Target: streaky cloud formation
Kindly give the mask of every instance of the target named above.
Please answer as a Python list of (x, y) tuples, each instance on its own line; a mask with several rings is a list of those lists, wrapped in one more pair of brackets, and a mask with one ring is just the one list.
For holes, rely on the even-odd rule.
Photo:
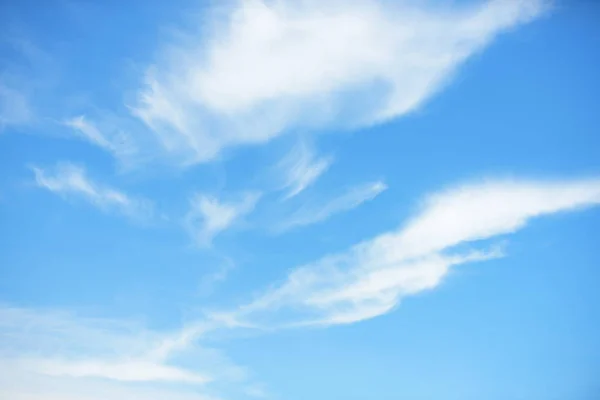
[(368, 201), (372, 200), (387, 189), (387, 185), (381, 181), (377, 181), (353, 187), (346, 191), (342, 194), (327, 201), (323, 204), (313, 204), (307, 203), (294, 212), (277, 227), (277, 231), (281, 232), (300, 227), (318, 223), (324, 221), (337, 214), (351, 210)]
[(333, 162), (333, 157), (322, 157), (318, 158), (315, 154), (313, 149), (307, 143), (298, 143), (283, 159), (278, 166), (278, 170), (283, 171), (283, 187), (288, 190), (285, 195), (285, 199), (289, 199), (295, 197), (317, 181), (318, 178), (327, 171)]
[(17, 370), (11, 365), (0, 365), (0, 397), (9, 400), (103, 400), (112, 399), (119, 400), (132, 399), (155, 400), (217, 400), (221, 398), (211, 395), (206, 395), (192, 389), (184, 390), (180, 388), (132, 385), (127, 385), (117, 382), (98, 379), (80, 379), (49, 377)]
[(84, 115), (65, 120), (64, 124), (78, 131), (83, 137), (91, 142), (96, 145), (107, 150), (112, 151), (114, 150), (114, 145), (92, 124), (86, 120), (85, 116)]
[(65, 197), (79, 198), (106, 212), (113, 212), (137, 220), (143, 221), (152, 218), (153, 212), (153, 204), (149, 200), (132, 197), (125, 193), (113, 188), (93, 182), (88, 176), (84, 168), (70, 163), (60, 163), (50, 170), (35, 166), (31, 167), (35, 175), (35, 180), (38, 186)]
[[(212, 331), (257, 328), (289, 328), (313, 325), (324, 326), (355, 323), (390, 312), (403, 298), (438, 287), (453, 266), (504, 256), (499, 246), (477, 243), (514, 232), (524, 227), (530, 219), (548, 214), (576, 210), (600, 204), (600, 179), (558, 181), (494, 180), (452, 187), (429, 196), (422, 202), (419, 212), (400, 229), (379, 235), (356, 245), (345, 252), (328, 256), (292, 271), (282, 283), (268, 290), (251, 302), (226, 312), (209, 312), (206, 319), (190, 323), (178, 332), (159, 333), (145, 330), (134, 324), (103, 320), (74, 318), (70, 314), (36, 311), (5, 307), (0, 308), (0, 366), (4, 371), (0, 394), (12, 399), (26, 398), (35, 399), (50, 398), (56, 392), (56, 398), (97, 399), (96, 394), (77, 395), (83, 385), (98, 386), (100, 391), (138, 395), (145, 393), (146, 387), (114, 386), (117, 382), (160, 383), (175, 382), (188, 385), (212, 385), (215, 376), (232, 377), (232, 373), (211, 371), (207, 374), (196, 368), (180, 368), (176, 362), (181, 355), (194, 360), (205, 360), (206, 356), (195, 353), (199, 339)], [(201, 399), (212, 398), (185, 392), (186, 385), (175, 388), (161, 387), (157, 391), (172, 399)], [(29, 389), (25, 382), (33, 382), (43, 390)], [(455, 248), (465, 243), (476, 247), (467, 250)], [(101, 378), (107, 381), (101, 384), (93, 378)], [(143, 398), (161, 398), (154, 394)]]
[(500, 33), (535, 19), (547, 8), (546, 0), (494, 0), (452, 8), (406, 2), (391, 2), (368, 0), (322, 2), (315, 0), (299, 2), (288, 0), (276, 1), (251, 0), (220, 3), (213, 12), (197, 22), (201, 32), (185, 32), (178, 36), (184, 38), (165, 47), (160, 58), (148, 68), (136, 101), (128, 105), (131, 111), (155, 133), (167, 153), (185, 165), (213, 160), (225, 149), (234, 146), (264, 143), (286, 132), (301, 129), (321, 131), (330, 128), (354, 128), (372, 125), (401, 116), (414, 110), (446, 84), (462, 63), (484, 48)]
[(110, 153), (118, 159), (124, 160), (133, 156), (137, 151), (133, 144), (130, 136), (121, 131), (113, 132), (109, 136), (99, 130), (97, 126), (87, 119), (84, 115), (80, 115), (63, 121), (65, 125), (73, 129), (84, 139)]
[(244, 321), (261, 322), (268, 325), (284, 326), (295, 325), (327, 325), (351, 323), (381, 315), (391, 311), (404, 297), (432, 289), (440, 285), (452, 266), (499, 257), (504, 254), (497, 246), (481, 250), (453, 250), (458, 244), (476, 244), (480, 241), (515, 232), (524, 227), (529, 220), (539, 216), (578, 209), (600, 203), (600, 179), (582, 180), (549, 182), (527, 181), (490, 181), (454, 187), (430, 196), (424, 201), (421, 211), (401, 229), (383, 234), (358, 244), (343, 253), (327, 256), (315, 262), (294, 269), (283, 283), (268, 291), (254, 301), (233, 312), (230, 317)]
[(143, 329), (137, 324), (120, 321), (77, 317), (71, 314), (49, 310), (41, 311), (2, 306), (0, 312), (3, 320), (0, 326), (0, 335), (3, 339), (3, 344), (0, 348), (0, 356), (6, 360), (12, 360), (13, 365), (28, 372), (46, 376), (80, 378), (94, 377), (126, 382), (163, 381), (203, 384), (211, 381), (209, 377), (167, 365), (163, 359), (152, 357), (152, 349), (164, 340), (163, 335)]
[(196, 193), (190, 200), (190, 208), (184, 220), (184, 224), (196, 244), (203, 246), (207, 246), (211, 244), (213, 238), (218, 234), (231, 227), (243, 217), (253, 210), (261, 196), (259, 192), (249, 192), (241, 195), (240, 198), (232, 201), (221, 201), (213, 196)]
[[(15, 399), (119, 399), (123, 398), (208, 400), (216, 398), (207, 394), (210, 390), (206, 386), (214, 383), (214, 376), (227, 380), (236, 366), (227, 362), (217, 354), (188, 344), (186, 350), (196, 359), (195, 368), (181, 368), (172, 364), (160, 350), (171, 334), (151, 331), (134, 322), (95, 318), (83, 318), (71, 313), (0, 306), (0, 398)], [(181, 386), (173, 387), (175, 383)]]

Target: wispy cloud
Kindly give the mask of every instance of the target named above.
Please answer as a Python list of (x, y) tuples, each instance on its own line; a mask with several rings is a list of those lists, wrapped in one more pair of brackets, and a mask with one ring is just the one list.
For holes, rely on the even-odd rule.
[(168, 153), (185, 163), (208, 161), (218, 156), (223, 149), (238, 145), (263, 143), (290, 130), (322, 130), (333, 127), (355, 128), (370, 125), (401, 116), (414, 110), (444, 86), (463, 62), (490, 43), (498, 34), (534, 19), (544, 11), (547, 0), (492, 0), (454, 7), (411, 2), (395, 2), (364, 0), (344, 2), (296, 1), (286, 0), (274, 2), (254, 0), (220, 3), (216, 11), (205, 13), (197, 25), (202, 27), (201, 32), (186, 32), (178, 37), (183, 39), (164, 48), (161, 57), (147, 71), (144, 84), (130, 108), (160, 139)]
[(92, 400), (111, 398), (126, 398), (199, 400), (214, 399), (210, 385), (216, 384), (215, 377), (227, 380), (228, 370), (237, 367), (216, 356), (214, 352), (204, 351), (191, 343), (187, 343), (186, 350), (196, 361), (193, 365), (187, 364), (186, 368), (180, 367), (169, 360), (170, 352), (157, 352), (169, 338), (170, 334), (151, 331), (134, 322), (104, 319), (83, 318), (69, 313), (46, 310), (26, 309), (0, 306), (0, 397), (9, 400), (75, 399)]
[(296, 196), (314, 183), (324, 173), (328, 170), (333, 161), (333, 157), (317, 157), (311, 147), (306, 143), (303, 142), (296, 145), (282, 160), (277, 166), (278, 171), (283, 175), (283, 186), (287, 191), (285, 198), (288, 199)]
[(214, 237), (218, 234), (233, 226), (236, 223), (244, 216), (251, 212), (260, 198), (260, 193), (245, 193), (240, 198), (233, 201), (222, 201), (213, 196), (199, 194), (195, 194), (190, 200), (190, 208), (184, 220), (184, 225), (197, 244), (203, 246), (209, 245)]
[(80, 318), (68, 313), (62, 313), (49, 310), (42, 312), (34, 310), (7, 307), (2, 306), (0, 312), (3, 320), (0, 326), (0, 335), (3, 339), (3, 343), (0, 347), (0, 356), (6, 360), (12, 360), (15, 366), (32, 373), (48, 376), (77, 378), (92, 377), (128, 382), (160, 381), (203, 384), (211, 380), (208, 376), (168, 365), (160, 358), (151, 357), (152, 351), (167, 335), (145, 330), (135, 323), (101, 319)]
[[(0, 372), (0, 395), (10, 399), (100, 399), (96, 392), (82, 395), (82, 387), (97, 387), (100, 392), (113, 395), (145, 396), (147, 387), (115, 386), (114, 382), (162, 383), (175, 382), (186, 385), (153, 389), (145, 398), (154, 399), (159, 392), (175, 400), (207, 398), (184, 390), (189, 385), (211, 386), (216, 377), (234, 377), (237, 373), (208, 371), (200, 365), (182, 367), (173, 362), (185, 353), (185, 360), (207, 360), (195, 352), (199, 338), (216, 330), (258, 326), (281, 327), (354, 323), (389, 312), (404, 298), (439, 286), (453, 266), (504, 256), (502, 249), (479, 242), (517, 231), (536, 217), (600, 204), (600, 179), (564, 181), (487, 181), (453, 187), (431, 195), (424, 200), (418, 213), (398, 230), (382, 234), (354, 246), (345, 252), (328, 256), (293, 270), (282, 284), (265, 292), (253, 301), (228, 312), (208, 313), (206, 319), (173, 333), (163, 333), (144, 330), (136, 324), (105, 320), (76, 318), (70, 314), (0, 307)], [(250, 382), (239, 387), (249, 395), (261, 395), (263, 391)], [(43, 390), (31, 389), (31, 382), (35, 382)], [(470, 251), (456, 247), (470, 243)], [(91, 378), (103, 378), (109, 382), (101, 383)], [(225, 369), (233, 367), (225, 362)]]
[(31, 168), (35, 175), (35, 180), (38, 186), (63, 196), (83, 199), (101, 210), (108, 212), (115, 212), (134, 219), (141, 220), (147, 220), (153, 215), (153, 205), (149, 200), (141, 199), (132, 197), (123, 192), (104, 185), (93, 182), (88, 176), (84, 168), (68, 163), (57, 164), (53, 169), (48, 170), (35, 166)]
[(49, 376), (80, 378), (95, 377), (127, 382), (173, 382), (199, 384), (207, 383), (211, 380), (206, 376), (156, 362), (144, 360), (122, 360), (118, 361), (92, 360), (78, 361), (58, 359), (33, 359), (33, 360), (20, 361), (27, 370)]
[(3, 56), (0, 65), (0, 131), (4, 128), (12, 127), (21, 128), (27, 128), (40, 122), (43, 118), (41, 106), (49, 93), (54, 91), (59, 71), (58, 65), (51, 52), (39, 47), (31, 37), (13, 24), (4, 20), (5, 25), (0, 36), (0, 52)]
[(302, 226), (314, 224), (325, 220), (334, 215), (354, 209), (364, 203), (373, 199), (388, 188), (382, 180), (354, 187), (339, 196), (329, 200), (323, 204), (306, 204), (294, 212), (277, 227), (277, 231), (283, 231)]
[(81, 116), (71, 118), (64, 121), (65, 125), (73, 129), (83, 138), (93, 144), (109, 152), (119, 159), (123, 159), (126, 157), (131, 157), (135, 152), (131, 138), (123, 132), (121, 131), (114, 133), (109, 136), (99, 130), (97, 126), (87, 119), (84, 115), (79, 115)]
[(197, 390), (171, 387), (156, 387), (156, 385), (125, 385), (121, 383), (108, 380), (94, 379), (80, 379), (49, 377), (17, 369), (11, 364), (0, 364), (0, 398), (7, 400), (95, 400), (118, 399), (171, 400), (220, 400), (220, 397), (201, 393)]
[(7, 55), (0, 66), (0, 130), (10, 126), (26, 126), (35, 120), (32, 101), (33, 92), (40, 89), (42, 76), (49, 65), (49, 57), (32, 43), (21, 37), (7, 35), (5, 31), (0, 39), (0, 51)]
[(354, 322), (384, 314), (393, 309), (404, 297), (437, 287), (453, 266), (503, 256), (502, 250), (496, 247), (463, 251), (453, 250), (457, 245), (470, 243), (475, 246), (479, 241), (514, 232), (524, 227), (530, 219), (540, 216), (600, 204), (600, 180), (557, 182), (513, 181), (492, 181), (450, 188), (427, 198), (418, 214), (401, 229), (380, 235), (357, 245), (343, 253), (332, 255), (292, 271), (284, 283), (236, 311), (230, 316), (245, 321), (261, 321), (270, 324), (338, 324)]
[(23, 92), (5, 85), (0, 78), (0, 131), (8, 126), (15, 126), (27, 124), (33, 119), (33, 113), (27, 95)]

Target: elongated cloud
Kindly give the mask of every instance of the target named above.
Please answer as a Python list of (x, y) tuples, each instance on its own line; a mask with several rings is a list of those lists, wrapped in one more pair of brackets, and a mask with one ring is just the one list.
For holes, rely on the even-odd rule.
[(146, 219), (150, 218), (153, 212), (151, 202), (147, 200), (134, 198), (121, 191), (93, 182), (87, 175), (85, 170), (81, 167), (68, 163), (58, 164), (50, 171), (37, 167), (32, 167), (37, 185), (42, 188), (63, 196), (83, 199), (104, 211), (109, 212), (115, 212), (136, 219)]
[(386, 183), (379, 181), (370, 183), (354, 187), (339, 196), (329, 200), (322, 204), (306, 204), (297, 210), (278, 227), (279, 232), (324, 221), (334, 215), (354, 209), (364, 203), (373, 199), (387, 189)]
[(198, 23), (203, 32), (187, 32), (185, 39), (164, 49), (162, 58), (149, 68), (135, 103), (130, 105), (132, 112), (154, 131), (167, 151), (187, 163), (207, 161), (217, 157), (224, 148), (238, 145), (262, 143), (291, 130), (367, 126), (401, 116), (415, 109), (440, 89), (468, 58), (485, 47), (500, 33), (533, 20), (543, 12), (547, 2), (543, 0), (490, 0), (462, 6), (443, 8), (406, 1), (396, 2), (369, 0), (337, 1), (275, 1), (252, 0), (220, 3), (216, 11), (207, 13)]
[(284, 198), (288, 199), (296, 196), (310, 186), (315, 183), (318, 178), (329, 169), (333, 161), (332, 157), (317, 157), (312, 148), (305, 143), (300, 143), (292, 149), (292, 151), (279, 163), (278, 168), (283, 171), (284, 188), (288, 190)]
[(92, 144), (97, 146), (110, 153), (118, 159), (122, 160), (129, 159), (136, 153), (137, 149), (135, 148), (131, 137), (122, 131), (114, 131), (114, 127), (108, 134), (101, 132), (99, 128), (93, 123), (87, 119), (83, 114), (79, 116), (65, 120), (64, 124), (76, 131), (78, 135)]
[(10, 400), (55, 400), (75, 399), (82, 400), (121, 399), (137, 398), (144, 399), (204, 400), (217, 398), (211, 394), (220, 381), (228, 387), (235, 381), (242, 386), (252, 384), (234, 377), (237, 367), (214, 351), (187, 343), (186, 350), (189, 359), (184, 369), (168, 359), (169, 354), (162, 351), (165, 343), (172, 343), (171, 336), (168, 332), (151, 331), (134, 322), (128, 321), (82, 317), (69, 313), (50, 310), (25, 309), (0, 305), (0, 398)]
[(152, 357), (152, 350), (164, 340), (163, 335), (155, 332), (148, 331), (133, 323), (98, 319), (79, 318), (69, 314), (50, 311), (41, 312), (34, 310), (7, 307), (3, 306), (0, 310), (0, 316), (4, 319), (0, 325), (0, 337), (4, 343), (0, 346), (0, 360), (11, 360), (15, 367), (31, 373), (51, 377), (80, 378), (101, 378), (125, 382), (177, 382), (203, 384), (211, 380), (208, 376), (166, 364), (164, 359)]
[(329, 256), (308, 265), (293, 270), (282, 284), (234, 313), (241, 320), (263, 321), (290, 324), (335, 324), (356, 322), (389, 312), (406, 296), (434, 288), (440, 284), (452, 266), (502, 256), (502, 251), (498, 248), (457, 251), (452, 249), (459, 244), (472, 243), (514, 232), (523, 227), (532, 218), (564, 211), (570, 211), (600, 203), (600, 180), (549, 182), (521, 181), (493, 181), (456, 187), (433, 195), (426, 199), (420, 212), (401, 229), (381, 235), (356, 245), (346, 252)]
[(243, 217), (252, 211), (260, 197), (259, 193), (246, 193), (238, 200), (226, 202), (221, 201), (215, 197), (199, 194), (194, 195), (190, 201), (190, 209), (186, 215), (184, 223), (186, 228), (197, 244), (204, 246), (210, 244), (214, 236), (231, 227)]
[(65, 125), (66, 125), (78, 131), (83, 137), (91, 142), (96, 145), (107, 150), (112, 151), (114, 150), (114, 144), (105, 137), (93, 124), (86, 120), (85, 116), (81, 116), (72, 118), (65, 121)]

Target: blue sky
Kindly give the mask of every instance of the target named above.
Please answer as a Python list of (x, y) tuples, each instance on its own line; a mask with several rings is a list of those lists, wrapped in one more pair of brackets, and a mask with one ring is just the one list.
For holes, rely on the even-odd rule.
[(409, 1), (133, 1), (25, 0), (0, 3), (0, 398), (10, 400), (69, 400), (406, 399), (591, 400), (600, 396), (600, 270), (600, 138), (599, 134), (600, 5), (592, 1), (529, 0)]

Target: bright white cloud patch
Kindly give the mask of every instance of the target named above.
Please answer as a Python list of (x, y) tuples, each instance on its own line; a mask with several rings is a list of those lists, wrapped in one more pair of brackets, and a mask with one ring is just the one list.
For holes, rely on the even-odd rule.
[(152, 216), (153, 210), (152, 203), (147, 200), (134, 198), (118, 190), (93, 182), (87, 175), (85, 170), (81, 167), (67, 163), (57, 165), (50, 171), (37, 167), (32, 167), (37, 185), (48, 190), (63, 196), (78, 198), (83, 199), (104, 211), (112, 211), (136, 219), (146, 219)]
[(285, 231), (297, 227), (309, 225), (324, 221), (334, 215), (354, 209), (364, 203), (373, 199), (387, 189), (386, 183), (379, 181), (370, 183), (354, 187), (339, 196), (329, 200), (323, 204), (305, 204), (293, 213), (278, 226), (278, 231)]
[(168, 151), (189, 163), (212, 160), (226, 147), (263, 142), (293, 129), (366, 126), (400, 116), (417, 108), (444, 85), (461, 64), (502, 32), (536, 18), (545, 8), (545, 0), (490, 0), (462, 6), (444, 7), (405, 1), (396, 2), (367, 0), (341, 1), (273, 1), (251, 0), (220, 3), (217, 10), (198, 22), (203, 32), (189, 32), (185, 39), (164, 49), (162, 58), (149, 68), (136, 103), (131, 105), (132, 112), (156, 133)]
[(452, 251), (453, 247), (513, 232), (523, 227), (531, 218), (593, 205), (600, 204), (600, 180), (548, 182), (509, 181), (491, 182), (455, 187), (429, 197), (416, 217), (399, 230), (381, 235), (354, 246), (345, 253), (333, 255), (294, 270), (283, 284), (246, 306), (242, 307), (235, 313), (237, 318), (255, 320), (264, 317), (269, 324), (274, 321), (295, 324), (330, 324), (349, 323), (377, 316), (390, 311), (403, 297), (437, 287), (453, 265), (502, 256), (498, 249), (461, 252)]
[(246, 193), (239, 199), (235, 201), (223, 202), (215, 197), (199, 194), (194, 195), (190, 201), (190, 209), (185, 218), (184, 224), (197, 244), (202, 245), (209, 245), (214, 237), (221, 232), (231, 227), (243, 217), (252, 211), (260, 197), (259, 193)]

